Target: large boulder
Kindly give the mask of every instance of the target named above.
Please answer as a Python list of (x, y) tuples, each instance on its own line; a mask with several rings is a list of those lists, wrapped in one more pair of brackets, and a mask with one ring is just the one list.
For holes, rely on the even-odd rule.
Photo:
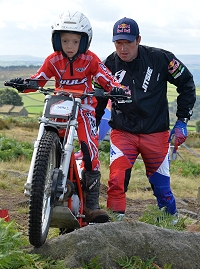
[(133, 256), (139, 256), (142, 260), (151, 259), (155, 256), (154, 262), (161, 267), (165, 265), (173, 264), (172, 269), (196, 269), (200, 268), (200, 233), (188, 232), (182, 232), (166, 229), (136, 221), (127, 222), (124, 221), (120, 222), (112, 222), (101, 224), (89, 225), (68, 234), (62, 235), (52, 239), (47, 240), (44, 245), (39, 248), (35, 248), (31, 247), (29, 250), (30, 253), (37, 253), (44, 257), (51, 257), (56, 260), (60, 259), (64, 260), (65, 266), (68, 268), (81, 268), (83, 260), (87, 265), (94, 258), (99, 257), (99, 263), (106, 269), (114, 269), (121, 268), (116, 261), (122, 258), (130, 258)]

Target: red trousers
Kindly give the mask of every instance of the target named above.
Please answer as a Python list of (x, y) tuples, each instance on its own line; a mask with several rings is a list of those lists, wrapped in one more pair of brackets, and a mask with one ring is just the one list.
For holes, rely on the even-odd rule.
[(146, 174), (154, 192), (154, 195), (157, 199), (159, 208), (166, 207), (168, 212), (172, 214), (176, 212), (175, 200), (170, 188), (169, 159), (169, 131), (159, 132), (161, 133), (143, 134), (132, 134), (117, 130), (112, 130), (110, 138), (111, 149), (110, 152), (110, 175), (108, 183), (109, 188), (107, 192), (108, 196), (107, 201), (107, 207), (115, 212), (124, 213), (126, 208), (126, 193), (130, 178), (132, 168), (139, 154), (141, 154), (146, 170)]

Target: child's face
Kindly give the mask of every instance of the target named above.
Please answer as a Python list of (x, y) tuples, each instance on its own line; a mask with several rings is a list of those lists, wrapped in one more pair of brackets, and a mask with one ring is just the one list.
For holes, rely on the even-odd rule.
[(78, 51), (81, 37), (81, 35), (70, 33), (62, 33), (60, 34), (61, 38), (61, 45), (63, 50), (69, 59), (73, 58)]

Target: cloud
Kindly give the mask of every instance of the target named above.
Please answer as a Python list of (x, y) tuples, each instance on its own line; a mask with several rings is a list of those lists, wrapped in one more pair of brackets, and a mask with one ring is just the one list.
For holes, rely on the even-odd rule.
[(200, 54), (200, 50), (199, 46), (200, 40), (200, 19), (199, 15), (200, 5), (200, 1), (192, 0), (185, 2), (178, 0), (174, 1), (170, 0), (166, 1), (154, 0), (149, 1), (141, 0), (134, 4), (133, 0), (94, 0), (57, 0), (53, 5), (47, 0), (17, 0), (0, 0), (0, 34), (1, 38), (0, 47), (0, 55), (13, 54), (38, 56), (39, 57), (45, 57), (53, 51), (51, 43), (51, 26), (57, 18), (59, 14), (66, 10), (78, 10), (84, 13), (90, 19), (93, 29), (93, 38), (90, 49), (100, 57), (106, 56), (114, 50), (114, 46), (112, 42), (112, 29), (115, 22), (123, 17), (129, 17), (134, 19), (138, 22), (142, 39), (142, 44), (159, 47), (169, 50), (177, 54)]

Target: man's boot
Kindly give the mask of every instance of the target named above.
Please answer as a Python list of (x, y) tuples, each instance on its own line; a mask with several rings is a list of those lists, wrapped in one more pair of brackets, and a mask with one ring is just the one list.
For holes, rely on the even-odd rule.
[(99, 171), (89, 171), (83, 170), (82, 173), (82, 180), (81, 178), (83, 194), (84, 202), (84, 208), (85, 222), (102, 223), (107, 222), (109, 221), (109, 217), (107, 211), (100, 209), (99, 202), (100, 179), (101, 176)]

